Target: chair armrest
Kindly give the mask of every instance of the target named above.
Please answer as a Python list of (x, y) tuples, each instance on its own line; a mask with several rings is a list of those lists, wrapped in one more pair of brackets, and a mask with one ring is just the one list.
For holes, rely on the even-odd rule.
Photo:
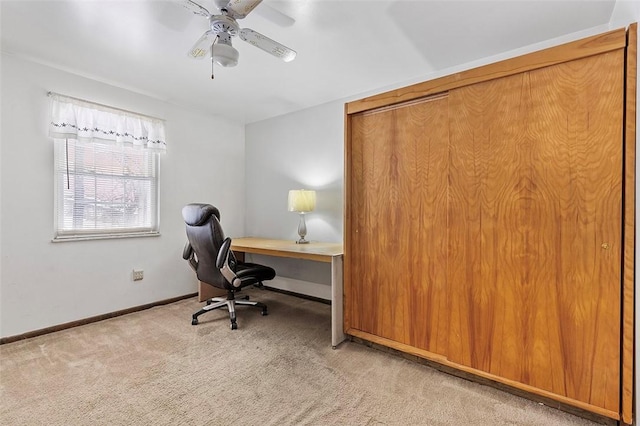
[(187, 260), (194, 271), (198, 270), (196, 269), (198, 264), (194, 254), (194, 251), (192, 247), (189, 242), (187, 242), (183, 250), (183, 254), (182, 255), (183, 259)]
[(242, 282), (235, 273), (234, 268), (235, 258), (231, 249), (231, 238), (226, 238), (220, 248), (216, 261), (216, 266), (224, 277), (232, 286), (237, 288), (241, 286)]
[(184, 260), (189, 260), (191, 257), (193, 253), (193, 249), (189, 242), (187, 242), (184, 247), (182, 256)]

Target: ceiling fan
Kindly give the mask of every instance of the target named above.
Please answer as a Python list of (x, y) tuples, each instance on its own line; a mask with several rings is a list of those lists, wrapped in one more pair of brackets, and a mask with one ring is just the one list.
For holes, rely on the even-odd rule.
[(297, 56), (295, 51), (249, 28), (240, 28), (237, 20), (245, 17), (263, 1), (261, 0), (214, 0), (215, 5), (219, 10), (219, 14), (212, 14), (204, 7), (192, 0), (181, 0), (181, 4), (195, 14), (208, 18), (210, 27), (200, 38), (188, 52), (188, 56), (197, 59), (201, 59), (210, 54), (212, 61), (224, 67), (232, 67), (238, 64), (239, 52), (232, 45), (232, 37), (238, 36), (244, 41), (286, 62), (292, 61)]

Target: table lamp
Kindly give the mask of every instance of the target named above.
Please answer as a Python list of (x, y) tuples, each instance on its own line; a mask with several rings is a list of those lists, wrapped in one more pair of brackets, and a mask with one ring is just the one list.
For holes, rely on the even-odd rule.
[(310, 243), (305, 238), (307, 232), (304, 214), (309, 212), (315, 210), (316, 198), (316, 192), (312, 190), (290, 190), (288, 196), (288, 211), (293, 212), (298, 212), (300, 215), (300, 220), (298, 228), (298, 232), (300, 239), (295, 243), (302, 244)]

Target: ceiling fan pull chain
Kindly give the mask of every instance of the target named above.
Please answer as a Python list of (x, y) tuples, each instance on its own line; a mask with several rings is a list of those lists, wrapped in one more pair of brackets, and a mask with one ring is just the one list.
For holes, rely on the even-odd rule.
[(213, 54), (214, 52), (213, 47), (218, 38), (217, 36), (216, 38), (212, 44), (211, 47), (211, 78), (213, 81), (214, 77), (214, 59)]

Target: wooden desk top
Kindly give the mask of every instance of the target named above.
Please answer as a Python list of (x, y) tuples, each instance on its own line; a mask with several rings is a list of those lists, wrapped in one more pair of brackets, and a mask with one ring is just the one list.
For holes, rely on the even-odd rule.
[(304, 259), (331, 263), (334, 256), (341, 256), (343, 253), (343, 243), (337, 243), (311, 242), (308, 244), (297, 244), (292, 240), (282, 240), (248, 237), (232, 239), (232, 250), (240, 252), (260, 254), (272, 256)]

